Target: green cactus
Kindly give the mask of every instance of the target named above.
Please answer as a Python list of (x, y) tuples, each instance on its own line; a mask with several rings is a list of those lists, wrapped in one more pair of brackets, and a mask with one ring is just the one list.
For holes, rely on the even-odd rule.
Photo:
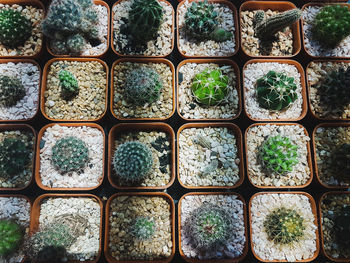
[(141, 0), (135, 0), (130, 9), (129, 14), (128, 26), (131, 34), (134, 40), (141, 42), (146, 42), (150, 40), (155, 38), (160, 26), (163, 19), (164, 13), (162, 6), (158, 2), (157, 0), (149, 0), (145, 1)]
[(70, 72), (62, 69), (59, 73), (59, 77), (61, 89), (61, 96), (66, 99), (70, 99), (79, 94), (79, 87), (78, 82), (75, 76)]
[(275, 35), (286, 27), (291, 25), (299, 20), (302, 14), (301, 10), (297, 9), (293, 9), (272, 16), (268, 18), (265, 18), (265, 12), (262, 10), (257, 11), (253, 19), (255, 36), (260, 39), (265, 41), (269, 41), (274, 40)]
[(191, 87), (192, 93), (194, 97), (197, 102), (208, 106), (217, 105), (221, 103), (225, 100), (228, 93), (228, 85), (229, 81), (228, 77), (224, 75), (220, 69), (210, 70), (206, 69), (194, 77)]
[(87, 42), (83, 35), (79, 34), (74, 34), (76, 35), (71, 35), (71, 36), (67, 38), (66, 45), (71, 54), (79, 54), (83, 49)]
[(201, 40), (210, 39), (218, 42), (222, 42), (231, 39), (232, 33), (218, 26), (217, 16), (219, 15), (214, 10), (214, 5), (207, 2), (207, 0), (199, 1), (200, 2), (193, 1), (190, 6), (187, 10), (185, 14), (185, 28), (188, 34), (197, 40)]
[(274, 71), (270, 71), (261, 78), (257, 80), (256, 84), (257, 98), (260, 107), (273, 111), (279, 111), (284, 109), (288, 107), (293, 102), (298, 98), (296, 91), (297, 87), (294, 81), (294, 77), (289, 77), (282, 73), (278, 73)]
[(341, 246), (341, 247), (345, 248), (349, 248), (350, 244), (350, 206), (347, 205), (342, 208), (340, 212), (335, 218), (334, 224), (335, 232), (337, 240)]
[(163, 86), (161, 79), (157, 72), (151, 68), (145, 66), (141, 66), (133, 70), (127, 75), (126, 82), (124, 87), (125, 95), (129, 101), (136, 105), (143, 105), (147, 103), (153, 103), (159, 99), (161, 90), (162, 90)]
[(7, 107), (11, 107), (15, 105), (25, 96), (26, 92), (24, 87), (20, 79), (13, 77), (2, 75), (0, 77), (0, 105)]
[(11, 220), (4, 219), (0, 219), (0, 258), (12, 253), (13, 252), (17, 250), (17, 249), (20, 245), (23, 239), (24, 235), (23, 229), (22, 229), (20, 225), (15, 222)]
[(52, 148), (52, 162), (55, 167), (60, 173), (64, 173), (83, 170), (87, 164), (89, 160), (89, 150), (84, 141), (76, 137), (70, 136), (68, 137), (64, 137), (58, 140)]
[(133, 237), (140, 240), (144, 240), (151, 239), (155, 232), (155, 223), (153, 218), (149, 217), (141, 216), (139, 216), (133, 220), (130, 231)]
[(311, 31), (314, 39), (324, 46), (330, 48), (334, 48), (345, 38), (350, 35), (350, 12), (347, 6), (335, 5), (325, 5), (321, 10), (316, 16), (313, 22)]
[(123, 182), (132, 183), (137, 183), (141, 182), (150, 171), (153, 164), (153, 160), (152, 153), (148, 146), (144, 144), (137, 141), (132, 141), (119, 145), (114, 154), (113, 161), (113, 165), (116, 172), (117, 177)]
[(32, 24), (30, 20), (23, 15), (18, 11), (11, 9), (2, 9), (0, 12), (0, 43), (8, 47), (12, 48), (16, 48), (24, 44), (30, 37), (32, 33)]
[(349, 143), (345, 143), (336, 149), (332, 155), (332, 165), (336, 174), (341, 178), (348, 183), (350, 183), (350, 145)]
[(281, 244), (283, 245), (290, 244), (293, 242), (297, 242), (303, 237), (305, 228), (304, 224), (304, 220), (302, 216), (293, 209), (288, 209), (284, 207), (281, 207), (274, 210), (269, 214), (268, 214), (263, 223), (265, 232), (267, 233), (268, 239), (272, 241), (276, 244)]

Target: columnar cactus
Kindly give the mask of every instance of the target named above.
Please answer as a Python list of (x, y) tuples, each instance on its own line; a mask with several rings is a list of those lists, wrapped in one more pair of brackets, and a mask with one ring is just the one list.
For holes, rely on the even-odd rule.
[(11, 48), (15, 48), (20, 46), (24, 44), (30, 37), (32, 33), (32, 24), (30, 20), (23, 15), (18, 11), (11, 9), (2, 9), (0, 12), (0, 43)]
[(224, 75), (220, 69), (210, 70), (206, 69), (194, 77), (191, 87), (192, 93), (194, 97), (197, 102), (208, 106), (217, 105), (221, 103), (225, 100), (228, 93), (228, 85), (229, 81), (228, 77)]
[(20, 79), (13, 77), (2, 75), (0, 75), (0, 105), (7, 107), (10, 107), (15, 105), (25, 96), (26, 92), (24, 87)]
[(302, 12), (298, 9), (293, 9), (272, 16), (268, 18), (265, 18), (265, 12), (262, 10), (257, 11), (253, 19), (255, 35), (258, 38), (266, 41), (269, 40), (273, 40), (276, 33), (282, 30), (286, 27), (296, 22), (300, 19)]
[(4, 219), (0, 219), (0, 258), (9, 254), (15, 251), (21, 243), (23, 239), (24, 233), (20, 225), (15, 222), (11, 220)]
[(149, 67), (142, 66), (133, 70), (127, 75), (126, 82), (124, 88), (127, 99), (131, 102), (136, 105), (143, 105), (147, 103), (152, 103), (158, 100), (160, 96), (160, 93), (163, 87), (163, 85), (159, 75), (156, 71)]
[(336, 236), (338, 241), (342, 247), (347, 248), (350, 246), (350, 206), (347, 206), (343, 207), (339, 214), (335, 219), (335, 223), (334, 225)]
[(269, 71), (266, 75), (259, 79), (258, 79), (256, 83), (257, 99), (260, 107), (273, 111), (279, 111), (284, 109), (288, 107), (293, 102), (298, 98), (296, 91), (297, 87), (294, 81), (294, 77), (289, 77), (282, 73), (278, 73), (274, 71)]
[(155, 232), (155, 223), (153, 218), (149, 217), (141, 216), (139, 216), (133, 220), (132, 225), (130, 231), (133, 237), (140, 240), (144, 240), (151, 239)]
[(66, 99), (70, 99), (75, 96), (79, 93), (79, 87), (78, 82), (75, 76), (70, 72), (62, 69), (59, 73), (59, 77), (61, 89), (61, 96)]

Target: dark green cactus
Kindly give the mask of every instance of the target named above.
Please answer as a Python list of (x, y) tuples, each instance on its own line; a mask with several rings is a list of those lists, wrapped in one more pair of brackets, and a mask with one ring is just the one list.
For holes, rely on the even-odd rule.
[(79, 87), (78, 82), (74, 75), (70, 72), (62, 69), (59, 73), (59, 77), (61, 89), (61, 96), (66, 99), (70, 99), (79, 94)]
[(255, 15), (253, 20), (254, 26), (255, 36), (262, 40), (274, 40), (274, 36), (280, 31), (296, 22), (300, 19), (302, 12), (298, 9), (292, 9), (279, 14), (274, 15), (268, 18), (265, 18), (265, 12), (261, 10), (257, 11)]
[(151, 239), (155, 232), (155, 227), (156, 229), (155, 223), (153, 218), (149, 217), (141, 216), (139, 216), (133, 220), (130, 231), (133, 237), (140, 240), (144, 240)]
[(2, 105), (6, 107), (10, 107), (15, 105), (25, 96), (26, 92), (24, 87), (20, 79), (13, 77), (3, 75), (1, 76), (0, 77), (0, 105)]
[(345, 248), (349, 248), (350, 244), (350, 206), (346, 206), (342, 208), (342, 209), (335, 219), (334, 226), (337, 240), (341, 246), (341, 247)]
[(12, 253), (17, 250), (17, 249), (20, 245), (23, 239), (24, 234), (23, 230), (20, 225), (15, 222), (11, 220), (4, 219), (0, 219), (0, 258), (7, 255)]
[(269, 71), (266, 75), (261, 78), (257, 80), (256, 86), (257, 94), (257, 99), (260, 107), (273, 111), (278, 111), (282, 110), (286, 108), (293, 102), (297, 99), (297, 95), (296, 91), (297, 87), (294, 81), (294, 77), (289, 77), (282, 73), (278, 73), (274, 71)]
[(11, 9), (2, 9), (0, 12), (0, 43), (11, 48), (15, 48), (20, 46), (24, 44), (30, 37), (32, 33), (32, 24), (30, 20), (23, 15), (18, 11)]

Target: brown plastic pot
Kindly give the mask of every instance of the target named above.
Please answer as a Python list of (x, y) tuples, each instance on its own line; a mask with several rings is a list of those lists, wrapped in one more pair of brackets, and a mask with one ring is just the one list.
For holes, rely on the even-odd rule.
[(313, 150), (314, 157), (315, 173), (317, 180), (323, 187), (334, 190), (335, 189), (347, 189), (350, 187), (348, 186), (343, 186), (339, 185), (339, 186), (325, 184), (320, 178), (319, 176), (318, 169), (316, 151), (316, 146), (315, 142), (316, 132), (318, 128), (323, 127), (339, 127), (343, 126), (348, 127), (350, 128), (350, 121), (349, 123), (343, 122), (338, 122), (336, 123), (323, 123), (319, 124), (314, 128), (312, 136)]
[[(111, 112), (113, 116), (117, 119), (122, 121), (127, 120), (148, 121), (165, 120), (169, 118), (174, 114), (175, 110), (175, 68), (172, 62), (166, 59), (160, 58), (126, 58), (116, 60), (112, 65), (111, 70), (111, 80), (110, 84), (111, 88), (110, 107)], [(170, 67), (172, 74), (172, 83), (173, 109), (170, 115), (166, 117), (158, 118), (127, 118), (119, 117), (115, 114), (114, 109), (115, 109), (114, 100), (114, 79), (115, 81), (114, 72), (115, 66), (120, 63), (125, 63), (123, 62), (142, 63), (161, 63), (165, 64)]]
[(0, 187), (0, 191), (20, 191), (26, 188), (32, 183), (34, 175), (35, 167), (34, 169), (35, 157), (36, 153), (35, 152), (36, 147), (37, 135), (36, 131), (30, 125), (24, 124), (0, 124), (0, 131), (5, 131), (22, 130), (31, 131), (33, 135), (34, 139), (33, 144), (33, 149), (32, 168), (32, 175), (30, 180), (27, 185), (26, 185), (22, 187), (6, 188), (8, 187)]
[(331, 192), (327, 192), (322, 195), (319, 201), (318, 206), (320, 231), (320, 236), (322, 252), (325, 256), (326, 257), (333, 262), (350, 262), (350, 258), (334, 258), (330, 255), (327, 254), (325, 250), (324, 243), (323, 229), (322, 222), (322, 212), (321, 205), (323, 200), (329, 195), (349, 195), (350, 193), (350, 192), (344, 191), (335, 191)]
[[(302, 185), (289, 186), (260, 186), (253, 183), (250, 176), (248, 166), (248, 157), (246, 161), (247, 163), (247, 176), (251, 184), (257, 188), (264, 189), (287, 189), (304, 188), (309, 185), (312, 181), (313, 177), (312, 163), (311, 154), (310, 142), (308, 142), (307, 145), (307, 151), (308, 153), (307, 160), (310, 171), (310, 177), (306, 183)], [(252, 128), (256, 126), (272, 125), (285, 126), (292, 126), (292, 125), (301, 127), (304, 131), (306, 136), (310, 136), (309, 135), (305, 127), (300, 124), (296, 123), (256, 123), (251, 125), (246, 129), (245, 134), (245, 156), (249, 155), (248, 154), (248, 146), (247, 137), (248, 131)]]
[[(296, 8), (296, 7), (293, 3), (285, 1), (247, 1), (242, 4), (240, 8), (240, 18), (243, 11), (251, 11), (262, 10), (266, 11), (270, 9), (270, 10), (282, 12)], [(290, 58), (296, 56), (300, 52), (301, 48), (301, 41), (300, 32), (299, 21), (291, 25), (293, 37), (293, 55), (277, 56), (264, 56), (266, 55), (256, 56), (250, 55), (244, 50), (243, 45), (243, 38), (241, 41), (241, 48), (244, 54), (248, 57), (252, 58), (256, 57), (261, 58)], [(242, 39), (242, 27), (240, 27), (240, 36)]]
[[(42, 78), (41, 92), (40, 101), (40, 108), (42, 113), (44, 117), (52, 121), (58, 122), (62, 122), (66, 121), (68, 122), (72, 122), (81, 121), (79, 122), (93, 121), (95, 122), (101, 120), (106, 113), (108, 105), (108, 74), (109, 70), (107, 64), (103, 61), (99, 59), (95, 58), (54, 58), (45, 63)], [(45, 111), (45, 103), (46, 101), (45, 96), (45, 92), (47, 88), (47, 76), (49, 72), (51, 64), (57, 61), (72, 61), (87, 62), (96, 61), (100, 63), (104, 66), (106, 74), (106, 81), (105, 102), (105, 109), (104, 111), (99, 118), (86, 120), (76, 119), (69, 120), (65, 119), (54, 119), (50, 117), (48, 117)]]
[(114, 52), (115, 53), (119, 56), (124, 57), (137, 57), (152, 58), (159, 57), (157, 58), (165, 57), (169, 55), (170, 55), (174, 48), (174, 40), (175, 36), (174, 35), (175, 26), (174, 10), (172, 6), (168, 1), (164, 0), (157, 0), (167, 4), (172, 7), (172, 18), (173, 16), (172, 23), (172, 30), (171, 28), (172, 34), (172, 39), (171, 50), (167, 54), (161, 55), (147, 55), (137, 54), (133, 55), (127, 54), (123, 54), (116, 51), (114, 44), (114, 13), (113, 11), (115, 6), (116, 6), (122, 2), (123, 1), (129, 1), (127, 0), (119, 0), (112, 6), (111, 32), (111, 38), (110, 43), (111, 41), (111, 47)]
[[(97, 58), (102, 57), (105, 55), (109, 48), (110, 34), (110, 27), (109, 29), (110, 23), (110, 12), (109, 5), (105, 2), (101, 0), (94, 0), (94, 4), (97, 5), (101, 5), (107, 8), (107, 27), (108, 25), (106, 40), (107, 38), (107, 46), (104, 52), (100, 54), (96, 55), (76, 55), (75, 53), (74, 57), (89, 58), (87, 57), (93, 58)], [(46, 36), (47, 41), (46, 42), (46, 48), (49, 54), (50, 54), (55, 57), (65, 58), (68, 57), (72, 57), (72, 55), (55, 54), (50, 47), (50, 38), (49, 40)]]
[[(248, 252), (248, 233), (247, 228), (248, 230), (247, 217), (247, 211), (246, 203), (244, 199), (239, 193), (231, 192), (230, 193), (226, 192), (191, 192), (184, 195), (179, 199), (178, 206), (178, 232), (179, 250), (181, 257), (188, 262), (193, 263), (216, 263), (214, 262), (223, 263), (241, 262), (246, 256)], [(233, 195), (237, 196), (240, 201), (242, 201), (243, 205), (243, 213), (244, 221), (245, 237), (246, 239), (245, 244), (242, 255), (236, 258), (219, 259), (201, 260), (197, 258), (190, 258), (186, 256), (183, 252), (181, 244), (181, 209), (182, 201), (186, 196), (190, 196), (191, 195)]]
[[(108, 200), (106, 205), (105, 228), (104, 250), (104, 254), (107, 262), (112, 263), (144, 263), (148, 262), (157, 263), (169, 263), (173, 258), (175, 254), (175, 205), (173, 200), (171, 196), (165, 193), (161, 192), (140, 192), (136, 193), (126, 192), (124, 193), (117, 193), (111, 196)], [(172, 237), (172, 251), (171, 256), (165, 259), (155, 260), (150, 261), (148, 260), (118, 260), (113, 257), (109, 252), (109, 231), (111, 226), (109, 221), (110, 213), (110, 206), (112, 201), (119, 196), (138, 196), (157, 197), (155, 196), (161, 197), (167, 200), (170, 206), (171, 214), (171, 221), (172, 227), (171, 225)]]
[[(240, 128), (236, 125), (232, 123), (222, 123), (215, 122), (211, 123), (188, 123), (183, 125), (178, 129), (177, 136), (178, 141), (181, 133), (184, 129), (192, 128), (196, 128), (219, 127), (226, 128), (230, 130), (234, 133), (236, 141), (237, 152), (237, 156), (240, 160), (239, 167), (239, 173), (240, 177), (236, 184), (232, 186), (193, 186), (185, 185), (180, 179), (179, 167), (177, 170), (177, 177), (179, 182), (181, 186), (187, 189), (231, 189), (239, 187), (243, 183), (244, 179), (244, 169), (243, 146), (243, 141), (242, 134)], [(179, 141), (177, 144), (177, 162), (179, 166), (179, 152), (180, 154), (179, 145)]]
[[(252, 59), (245, 63), (244, 67), (243, 68), (243, 89), (244, 107), (244, 111), (248, 118), (249, 118), (254, 121), (267, 121), (271, 122), (292, 121), (298, 121), (304, 118), (307, 112), (307, 97), (306, 92), (305, 73), (303, 68), (301, 64), (294, 60), (282, 59)], [(258, 63), (265, 63), (267, 62), (273, 62), (282, 64), (286, 64), (295, 66), (300, 74), (300, 79), (302, 98), (303, 99), (302, 104), (302, 111), (299, 117), (291, 119), (260, 119), (251, 117), (251, 115), (247, 112), (246, 108), (247, 106), (245, 102), (246, 98), (246, 88), (244, 84), (245, 72), (246, 68), (249, 64)]]
[[(208, 0), (209, 3), (216, 3), (225, 5), (229, 7), (233, 13), (235, 30), (234, 37), (235, 35), (235, 50), (231, 53), (228, 55), (224, 55), (219, 57), (226, 58), (233, 56), (238, 52), (239, 46), (239, 41), (240, 39), (238, 33), (238, 29), (239, 27), (237, 10), (235, 6), (230, 2), (226, 0)], [(214, 56), (202, 55), (186, 55), (182, 50), (180, 47), (180, 42), (179, 44), (180, 37), (179, 32), (181, 29), (179, 26), (179, 19), (178, 10), (176, 14), (177, 34), (177, 47), (180, 54), (183, 58), (192, 58), (201, 57), (216, 58), (219, 56), (213, 55)], [(181, 0), (177, 7), (177, 10), (186, 2)], [(197, 0), (188, 0), (189, 2), (190, 3), (194, 1), (199, 1)]]
[[(92, 190), (97, 188), (102, 184), (104, 176), (105, 158), (105, 134), (103, 129), (100, 125), (93, 123), (61, 123), (59, 124), (55, 123), (51, 123), (46, 125), (39, 131), (38, 138), (38, 142), (36, 148), (36, 165), (35, 180), (38, 186), (42, 189), (46, 191), (87, 191)], [(45, 186), (42, 184), (40, 171), (40, 148), (41, 140), (46, 130), (50, 127), (54, 126), (55, 125), (70, 127), (78, 127), (85, 126), (98, 129), (98, 130), (102, 132), (103, 136), (104, 145), (103, 146), (103, 157), (102, 155), (103, 164), (102, 177), (99, 184), (95, 186), (91, 187), (74, 187), (70, 188), (58, 187), (51, 187)]]
[[(142, 189), (153, 190), (155, 189), (160, 190), (166, 189), (172, 185), (175, 179), (175, 134), (172, 128), (168, 124), (164, 123), (121, 123), (112, 127), (109, 133), (108, 144), (108, 179), (111, 185), (115, 188), (119, 190), (127, 190), (125, 189), (134, 190), (138, 190)], [(120, 135), (124, 133), (139, 131), (155, 131), (153, 130), (165, 132), (169, 137), (169, 141), (171, 149), (171, 161), (170, 165), (171, 173), (170, 181), (166, 185), (162, 186), (119, 186), (114, 177), (113, 164), (113, 158), (115, 150), (115, 138)]]
[(188, 63), (194, 63), (198, 64), (211, 63), (222, 65), (227, 65), (232, 67), (235, 73), (236, 77), (236, 88), (238, 96), (238, 108), (237, 113), (234, 117), (227, 119), (213, 118), (207, 119), (209, 118), (203, 119), (191, 119), (183, 117), (184, 116), (180, 113), (179, 104), (179, 96), (177, 96), (177, 111), (179, 115), (183, 120), (188, 121), (219, 121), (226, 120), (230, 121), (235, 119), (240, 115), (242, 110), (241, 89), (240, 73), (239, 68), (236, 63), (232, 60), (226, 59), (187, 59), (182, 61), (181, 61), (178, 66), (176, 71), (177, 79), (177, 90), (179, 93), (179, 71), (181, 67)]
[[(297, 194), (306, 196), (309, 200), (314, 218), (314, 225), (318, 226), (317, 219), (317, 210), (315, 201), (311, 195), (305, 192), (297, 191), (285, 192), (281, 191), (278, 191), (274, 192), (263, 192), (255, 193), (251, 198), (249, 202), (249, 221), (250, 235), (250, 239), (251, 241), (253, 240), (252, 231), (252, 222), (251, 217), (252, 219), (251, 210), (252, 199), (259, 195), (268, 194)], [(320, 248), (319, 245), (319, 238), (318, 227), (317, 227), (316, 228), (316, 250), (312, 257), (308, 259), (306, 259), (295, 261), (298, 262), (310, 262), (312, 261), (318, 256)], [(252, 241), (251, 243), (251, 249), (253, 254), (259, 261), (264, 262), (289, 262), (286, 260), (264, 260), (257, 255), (254, 250), (254, 244)]]

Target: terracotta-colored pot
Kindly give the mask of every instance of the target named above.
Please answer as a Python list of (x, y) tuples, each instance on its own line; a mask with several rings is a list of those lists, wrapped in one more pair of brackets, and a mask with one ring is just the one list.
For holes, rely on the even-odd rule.
[[(212, 3), (216, 3), (225, 5), (230, 8), (233, 14), (234, 20), (235, 31), (234, 35), (235, 39), (235, 50), (233, 51), (229, 55), (225, 55), (221, 56), (220, 57), (224, 58), (233, 56), (234, 55), (238, 52), (239, 46), (239, 41), (240, 39), (238, 33), (239, 24), (238, 21), (238, 16), (236, 7), (232, 3), (227, 0), (210, 0), (207, 2)], [(177, 31), (177, 44), (178, 52), (179, 50), (181, 56), (185, 58), (202, 57), (216, 58), (219, 56), (213, 55), (215, 56), (203, 55), (187, 55), (182, 51), (181, 46), (179, 42), (180, 40), (180, 36), (179, 32), (182, 28), (179, 28), (179, 16), (178, 12), (179, 8), (186, 2), (181, 0), (177, 7), (176, 17)], [(189, 0), (190, 3), (198, 0)]]
[(25, 186), (21, 187), (10, 188), (4, 187), (0, 187), (0, 191), (20, 191), (26, 188), (32, 183), (34, 176), (34, 170), (35, 172), (34, 166), (36, 153), (35, 152), (36, 147), (37, 135), (36, 131), (30, 125), (24, 124), (0, 124), (0, 131), (4, 131), (21, 130), (31, 131), (33, 135), (34, 138), (33, 143), (33, 149), (32, 168), (32, 175), (30, 181)]
[[(240, 194), (233, 192), (228, 193), (226, 192), (189, 192), (191, 193), (187, 193), (180, 198), (178, 204), (178, 232), (179, 250), (181, 257), (188, 262), (193, 263), (216, 263), (214, 262), (222, 263), (226, 263), (239, 262), (243, 260), (246, 256), (248, 252), (248, 233), (247, 228), (248, 230), (247, 217), (247, 210), (246, 203), (244, 199)], [(240, 201), (242, 201), (243, 205), (243, 213), (244, 221), (245, 237), (246, 239), (245, 244), (242, 255), (236, 258), (218, 259), (203, 260), (196, 258), (190, 258), (185, 255), (182, 249), (181, 242), (181, 208), (182, 202), (185, 197), (192, 195), (233, 195), (237, 196)]]
[[(252, 59), (245, 63), (245, 64), (243, 68), (243, 91), (244, 107), (244, 111), (245, 113), (248, 117), (249, 118), (254, 121), (267, 121), (271, 122), (292, 121), (298, 121), (304, 118), (307, 112), (307, 97), (306, 92), (305, 73), (303, 68), (301, 64), (296, 61), (292, 60), (282, 59)], [(246, 88), (244, 78), (245, 80), (245, 72), (246, 68), (249, 64), (260, 63), (265, 63), (267, 62), (273, 62), (282, 64), (286, 64), (290, 65), (295, 66), (300, 74), (300, 80), (302, 99), (302, 111), (299, 117), (291, 119), (286, 118), (282, 119), (263, 119), (253, 118), (247, 111), (247, 106), (245, 102), (246, 100)]]
[(239, 166), (239, 176), (240, 178), (235, 185), (231, 186), (190, 186), (186, 185), (181, 181), (180, 176), (179, 167), (177, 170), (177, 177), (179, 182), (182, 187), (189, 189), (231, 189), (239, 187), (243, 183), (244, 179), (244, 172), (243, 143), (242, 134), (240, 128), (236, 125), (232, 123), (222, 123), (215, 122), (211, 123), (188, 123), (183, 125), (178, 129), (177, 136), (177, 162), (179, 166), (179, 156), (180, 152), (179, 145), (179, 137), (181, 133), (184, 129), (193, 128), (203, 128), (212, 127), (214, 128), (219, 127), (226, 128), (230, 130), (234, 133), (236, 141), (237, 153), (237, 157), (240, 161)]
[(330, 189), (347, 189), (350, 187), (348, 186), (340, 186), (342, 185), (337, 186), (333, 185), (329, 185), (323, 182), (320, 178), (320, 176), (318, 170), (317, 158), (316, 151), (316, 146), (315, 139), (317, 130), (321, 127), (342, 127), (340, 126), (349, 127), (350, 129), (350, 123), (343, 122), (337, 123), (322, 123), (318, 125), (314, 128), (312, 136), (313, 150), (314, 157), (315, 173), (317, 180), (323, 187)]
[[(262, 10), (266, 11), (270, 9), (270, 10), (282, 12), (296, 8), (296, 7), (292, 2), (282, 1), (247, 1), (242, 4), (240, 8), (240, 18), (243, 11), (251, 11)], [(248, 57), (253, 58), (251, 57), (266, 58), (290, 58), (296, 56), (300, 52), (301, 48), (301, 41), (300, 32), (299, 21), (291, 25), (293, 37), (293, 51), (292, 55), (278, 56), (265, 56), (267, 55), (256, 56), (248, 54), (244, 49), (243, 42), (243, 38), (241, 41), (241, 48), (244, 54)], [(242, 38), (242, 33), (242, 27), (240, 27), (240, 37)]]
[[(110, 12), (109, 5), (105, 2), (101, 0), (94, 0), (94, 4), (104, 6), (106, 9), (107, 7), (107, 27), (108, 25), (106, 40), (107, 38), (107, 45), (105, 50), (103, 53), (96, 55), (74, 55), (74, 57), (90, 57), (95, 58), (102, 57), (105, 55), (109, 48), (110, 34), (110, 27), (109, 29), (110, 23)], [(63, 58), (68, 57), (72, 57), (72, 55), (69, 55), (55, 54), (50, 47), (50, 38), (49, 40), (46, 36), (47, 41), (46, 42), (46, 48), (49, 54), (50, 54), (53, 56)]]
[[(305, 184), (301, 185), (297, 185), (291, 186), (290, 185), (286, 186), (262, 186), (254, 184), (251, 179), (248, 168), (249, 162), (248, 157), (246, 161), (247, 163), (247, 176), (251, 184), (258, 188), (265, 189), (278, 189), (283, 188), (287, 189), (292, 188), (303, 188), (309, 185), (312, 181), (313, 176), (312, 165), (311, 155), (310, 142), (307, 142), (307, 151), (308, 153), (307, 160), (310, 171), (310, 177)], [(294, 125), (303, 128), (304, 131), (306, 136), (310, 136), (305, 128), (305, 127), (300, 124), (296, 123), (256, 123), (251, 125), (246, 129), (245, 134), (245, 156), (249, 155), (248, 154), (248, 146), (247, 137), (248, 131), (252, 128), (256, 126), (272, 125), (285, 126), (290, 126)]]
[[(99, 59), (93, 58), (53, 58), (46, 63), (44, 67), (42, 78), (41, 92), (40, 101), (40, 107), (41, 111), (45, 118), (46, 118), (52, 121), (60, 122), (67, 121), (71, 122), (80, 121), (98, 121), (102, 119), (105, 114), (106, 114), (108, 101), (107, 102), (108, 96), (108, 76), (109, 70), (107, 64), (103, 61)], [(106, 75), (106, 80), (105, 101), (105, 109), (101, 116), (95, 119), (84, 120), (78, 119), (54, 119), (48, 116), (45, 111), (45, 104), (46, 100), (45, 96), (45, 92), (47, 88), (47, 77), (52, 63), (56, 62), (57, 61), (72, 61), (87, 62), (96, 61), (102, 64), (105, 69)]]
[[(132, 190), (149, 189), (165, 189), (171, 186), (175, 179), (175, 134), (172, 128), (168, 124), (164, 123), (121, 123), (112, 127), (109, 133), (108, 144), (108, 179), (111, 185), (119, 190), (123, 190), (128, 189)], [(166, 185), (162, 186), (121, 186), (116, 182), (113, 169), (113, 158), (115, 150), (115, 138), (120, 135), (124, 133), (139, 131), (155, 131), (153, 130), (165, 132), (169, 136), (169, 140), (171, 152), (170, 168), (171, 172), (170, 181)]]
[[(263, 192), (255, 193), (251, 198), (249, 202), (249, 218), (250, 238), (251, 242), (253, 237), (252, 234), (252, 222), (251, 207), (253, 198), (254, 198), (259, 195), (268, 194), (298, 194), (306, 196), (309, 200), (314, 218), (314, 223), (317, 227), (318, 226), (317, 217), (317, 210), (315, 201), (311, 195), (305, 192), (295, 191), (285, 192), (281, 191), (278, 191), (274, 192)], [(306, 259), (295, 261), (298, 262), (310, 262), (312, 261), (318, 256), (320, 248), (319, 245), (319, 236), (318, 229), (316, 226), (316, 250), (312, 257), (308, 259)], [(254, 245), (252, 241), (251, 243), (251, 249), (253, 254), (259, 261), (264, 262), (289, 262), (286, 260), (264, 260), (257, 255), (254, 250)]]
[(157, 57), (159, 58), (168, 56), (173, 50), (174, 48), (174, 40), (175, 36), (174, 35), (175, 25), (174, 10), (172, 6), (168, 1), (164, 0), (157, 0), (167, 4), (172, 7), (172, 18), (173, 16), (172, 23), (172, 29), (171, 27), (172, 35), (172, 39), (171, 50), (167, 54), (161, 55), (147, 55), (137, 54), (133, 55), (127, 54), (123, 54), (116, 51), (114, 44), (114, 13), (113, 11), (115, 7), (123, 1), (129, 1), (127, 0), (119, 0), (113, 5), (112, 9), (111, 30), (111, 38), (110, 43), (111, 41), (111, 47), (114, 52), (115, 53), (119, 56), (124, 57), (139, 57), (152, 58)]
[[(171, 196), (165, 193), (159, 192), (142, 192), (135, 193), (128, 192), (124, 193), (117, 193), (111, 196), (108, 200), (106, 205), (105, 228), (104, 250), (104, 254), (107, 262), (112, 263), (144, 263), (148, 262), (157, 263), (169, 263), (173, 258), (175, 254), (175, 204)], [(112, 201), (119, 196), (134, 196), (161, 197), (167, 200), (170, 206), (171, 214), (172, 247), (172, 251), (171, 256), (165, 259), (155, 260), (150, 261), (146, 260), (118, 260), (113, 257), (109, 252), (109, 234), (111, 226), (109, 221), (110, 215), (110, 206)]]
[(51, 198), (90, 198), (95, 199), (100, 206), (100, 224), (99, 245), (99, 250), (98, 254), (95, 259), (87, 261), (81, 261), (77, 260), (67, 261), (67, 263), (79, 263), (83, 262), (88, 263), (97, 263), (101, 255), (102, 240), (103, 208), (103, 204), (99, 197), (96, 196), (91, 194), (59, 194), (51, 193), (49, 194), (45, 194), (38, 196), (35, 200), (32, 208), (31, 219), (30, 228), (30, 232), (32, 233), (37, 231), (39, 227), (39, 220), (41, 208), (41, 204), (44, 199)]
[(40, 144), (42, 138), (47, 128), (51, 127), (58, 124), (57, 123), (51, 123), (46, 125), (39, 131), (38, 138), (38, 142), (36, 148), (36, 165), (35, 180), (38, 186), (42, 189), (48, 191), (87, 191), (92, 190), (97, 188), (102, 184), (104, 176), (105, 158), (105, 134), (103, 129), (100, 125), (93, 123), (61, 123), (57, 125), (69, 127), (78, 127), (85, 126), (98, 129), (98, 130), (102, 132), (103, 136), (103, 141), (104, 141), (102, 157), (103, 163), (102, 177), (99, 184), (95, 186), (91, 187), (73, 187), (69, 188), (59, 187), (49, 187), (42, 184), (40, 170)]
[(350, 258), (335, 258), (330, 255), (327, 254), (325, 250), (324, 243), (323, 227), (322, 222), (322, 210), (321, 205), (323, 200), (329, 195), (341, 195), (339, 194), (349, 195), (350, 193), (350, 192), (342, 191), (334, 191), (332, 192), (327, 192), (322, 195), (319, 201), (318, 206), (320, 231), (320, 235), (321, 245), (322, 251), (325, 256), (326, 257), (333, 262), (350, 262)]
[(241, 113), (242, 110), (241, 91), (240, 73), (239, 68), (236, 63), (232, 60), (226, 59), (188, 59), (181, 61), (177, 67), (176, 73), (177, 77), (177, 91), (179, 94), (179, 85), (180, 87), (179, 78), (179, 71), (181, 67), (188, 63), (194, 63), (198, 64), (211, 63), (223, 65), (227, 65), (232, 67), (235, 73), (236, 79), (236, 88), (238, 96), (238, 108), (237, 113), (234, 117), (227, 119), (213, 118), (207, 119), (209, 118), (203, 119), (192, 119), (186, 118), (181, 114), (179, 106), (179, 96), (177, 96), (177, 111), (179, 115), (183, 120), (188, 121), (213, 121), (232, 120), (236, 119)]
[[(43, 3), (41, 1), (37, 0), (0, 0), (0, 4), (6, 4), (10, 5), (17, 4), (23, 6), (32, 6), (43, 10), (43, 11), (45, 15), (45, 7)], [(42, 35), (42, 45), (40, 49), (36, 54), (27, 56), (28, 55), (24, 55), (4, 56), (0, 56), (0, 57), (5, 58), (5, 57), (13, 59), (19, 58), (17, 59), (30, 58), (35, 59), (40, 58), (43, 52), (43, 47), (44, 43), (43, 38), (44, 38)]]
[[(169, 118), (174, 114), (175, 110), (175, 70), (174, 66), (172, 62), (166, 59), (160, 58), (138, 58), (140, 59), (134, 58), (121, 58), (123, 59), (119, 59), (112, 64), (111, 71), (111, 80), (110, 84), (111, 90), (110, 105), (110, 109), (113, 116), (117, 119), (122, 121), (125, 120), (138, 120), (143, 121), (148, 120), (152, 121), (161, 120), (165, 120)], [(166, 117), (158, 118), (128, 118), (118, 117), (114, 111), (115, 107), (114, 102), (114, 94), (115, 96), (114, 87), (114, 83), (115, 79), (114, 72), (115, 66), (120, 63), (126, 63), (124, 62), (141, 63), (161, 63), (165, 64), (170, 67), (172, 74), (172, 93), (173, 99), (172, 101), (173, 109), (170, 115)]]

